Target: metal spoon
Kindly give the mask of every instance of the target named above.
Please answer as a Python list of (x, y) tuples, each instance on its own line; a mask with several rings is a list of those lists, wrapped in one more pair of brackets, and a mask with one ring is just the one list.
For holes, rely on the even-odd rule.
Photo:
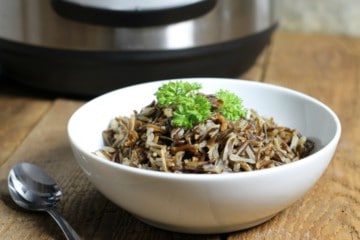
[(10, 195), (16, 204), (28, 210), (41, 211), (45, 211), (49, 213), (57, 223), (62, 230), (68, 240), (79, 240), (80, 238), (73, 228), (69, 224), (56, 210), (55, 208), (61, 197), (62, 193), (55, 181), (45, 172), (40, 168), (35, 165), (28, 163), (19, 163), (10, 170), (8, 178), (8, 186)]

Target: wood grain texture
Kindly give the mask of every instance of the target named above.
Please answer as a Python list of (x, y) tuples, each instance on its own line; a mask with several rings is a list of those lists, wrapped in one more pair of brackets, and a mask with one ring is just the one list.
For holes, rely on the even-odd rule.
[(333, 160), (325, 173), (313, 189), (300, 200), (292, 206), (275, 217), (270, 221), (258, 227), (233, 235), (228, 239), (360, 239), (360, 120), (360, 104), (359, 100), (360, 88), (360, 39), (333, 36), (307, 35), (279, 33), (275, 36), (264, 81), (294, 89), (308, 94), (322, 101), (333, 109), (338, 115), (342, 124), (342, 134), (337, 151)]
[[(67, 192), (77, 188), (88, 191), (86, 184), (80, 185), (87, 179), (76, 175), (79, 170), (73, 161), (68, 150), (69, 147), (66, 135), (66, 121), (69, 115), (77, 105), (74, 103), (61, 105), (62, 101), (57, 101), (46, 115), (36, 126), (22, 143), (9, 160), (4, 163), (0, 169), (1, 185), (1, 196), (3, 201), (0, 204), (0, 212), (7, 211), (6, 215), (0, 214), (0, 236), (8, 236), (14, 239), (50, 239), (50, 236), (57, 236), (57, 239), (62, 239), (62, 234), (54, 223), (47, 215), (30, 213), (23, 211), (15, 206), (7, 195), (6, 182), (7, 175), (12, 165), (18, 162), (25, 161), (35, 163), (47, 170), (56, 180), (60, 182), (64, 192), (64, 198), (58, 208), (62, 212), (64, 202), (65, 204), (72, 195)], [(78, 211), (83, 208), (77, 206), (74, 211), (68, 211), (74, 214), (65, 214), (71, 223), (84, 220), (80, 218), (76, 219)], [(72, 179), (70, 184), (69, 179)]]
[(267, 46), (266, 46), (262, 52), (260, 53), (252, 67), (238, 77), (239, 79), (250, 80), (258, 81), (262, 81), (264, 76), (267, 65), (268, 60), (270, 52), (269, 49), (271, 47)]
[(26, 95), (18, 95), (13, 92), (10, 95), (6, 86), (2, 86), (0, 93), (0, 167), (15, 150), (33, 128), (42, 116), (44, 116), (52, 104), (52, 100), (33, 97)]

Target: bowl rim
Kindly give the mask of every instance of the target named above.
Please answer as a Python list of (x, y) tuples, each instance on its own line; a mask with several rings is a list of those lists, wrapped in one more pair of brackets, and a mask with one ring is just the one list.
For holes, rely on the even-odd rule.
[[(69, 120), (68, 119), (67, 130), (68, 138), (72, 146), (78, 150), (88, 158), (95, 160), (99, 163), (106, 165), (125, 172), (153, 177), (170, 179), (195, 180), (210, 180), (208, 181), (224, 179), (255, 177), (259, 175), (271, 175), (277, 172), (286, 171), (290, 168), (297, 168), (297, 166), (306, 164), (310, 161), (315, 161), (313, 159), (334, 147), (335, 151), (340, 138), (342, 129), (340, 121), (336, 113), (329, 107), (319, 100), (309, 95), (296, 90), (270, 83), (240, 79), (209, 77), (196, 77), (194, 78), (180, 78), (160, 80), (136, 84), (113, 90), (98, 96), (84, 104), (74, 111)], [(73, 139), (72, 127), (74, 120), (84, 107), (88, 106), (98, 101), (105, 97), (116, 94), (120, 91), (124, 91), (129, 88), (137, 87), (143, 85), (151, 85), (155, 83), (159, 84), (170, 81), (178, 81), (176, 80), (202, 82), (218, 81), (239, 82), (287, 92), (288, 93), (307, 100), (319, 106), (329, 113), (335, 123), (336, 128), (334, 135), (328, 143), (323, 146), (316, 152), (300, 160), (275, 167), (247, 172), (212, 174), (182, 173), (178, 173), (158, 171), (147, 169), (143, 169), (129, 166), (107, 160), (96, 155), (81, 148)]]

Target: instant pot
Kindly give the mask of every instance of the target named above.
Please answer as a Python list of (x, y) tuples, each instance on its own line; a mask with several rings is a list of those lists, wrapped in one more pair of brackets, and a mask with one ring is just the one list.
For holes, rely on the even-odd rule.
[(0, 64), (2, 76), (15, 82), (52, 92), (86, 96), (95, 96), (111, 90), (133, 84), (155, 80), (188, 77), (236, 77), (248, 69), (254, 62), (257, 56), (269, 42), (272, 34), (277, 25), (276, 6), (275, 0), (151, 0), (144, 1), (136, 0), (5, 0), (0, 2)]

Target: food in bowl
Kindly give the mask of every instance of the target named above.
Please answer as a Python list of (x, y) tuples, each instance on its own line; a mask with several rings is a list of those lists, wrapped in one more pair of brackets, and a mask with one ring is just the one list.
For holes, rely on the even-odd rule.
[(274, 167), (299, 160), (309, 155), (315, 144), (297, 130), (278, 125), (272, 118), (262, 117), (253, 109), (247, 117), (247, 111), (242, 105), (242, 100), (237, 96), (229, 91), (220, 89), (214, 94), (206, 94), (199, 92), (202, 84), (179, 81), (171, 81), (162, 85), (156, 92), (157, 101), (153, 101), (139, 112), (135, 111), (131, 116), (120, 116), (112, 119), (107, 129), (102, 134), (106, 146), (94, 152), (99, 156), (115, 162), (138, 168), (177, 173), (212, 173), (239, 172), (257, 170)]
[(324, 172), (334, 155), (341, 133), (341, 126), (338, 117), (328, 106), (309, 96), (293, 90), (271, 84), (236, 79), (214, 78), (196, 78), (183, 80), (202, 84), (202, 93), (211, 94), (220, 89), (228, 90), (241, 97), (245, 109), (255, 109), (264, 116), (272, 116), (281, 125), (296, 129), (314, 142), (315, 146), (311, 154), (298, 161), (276, 167), (239, 173), (219, 174), (175, 174), (171, 172), (155, 171), (128, 166), (110, 161), (93, 153), (105, 145), (101, 134), (115, 116), (130, 116), (135, 109), (140, 109), (149, 104), (158, 88), (169, 80), (143, 83), (119, 89), (100, 96), (86, 103), (73, 113), (68, 123), (68, 136), (76, 161), (95, 188), (116, 205), (132, 214), (142, 221), (157, 227), (173, 231), (191, 233), (221, 233), (235, 231), (255, 226), (268, 220), (304, 196), (315, 184)]

